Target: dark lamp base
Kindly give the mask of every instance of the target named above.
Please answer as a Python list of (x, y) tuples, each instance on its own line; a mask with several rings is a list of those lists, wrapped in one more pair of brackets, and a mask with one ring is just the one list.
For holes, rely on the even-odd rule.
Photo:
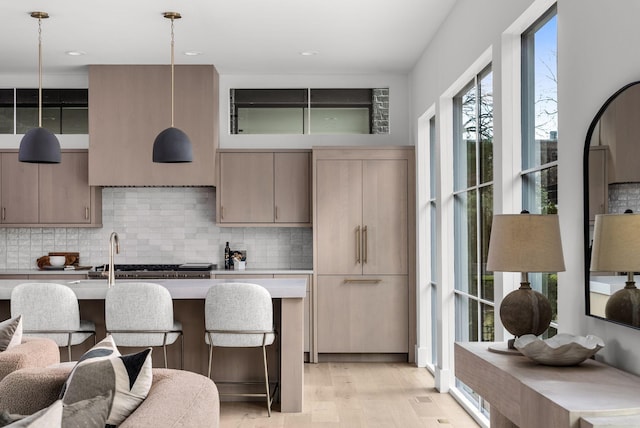
[(640, 325), (640, 289), (635, 287), (633, 282), (631, 286), (627, 282), (627, 286), (611, 295), (608, 300), (605, 307), (605, 314), (606, 318), (624, 324), (639, 327)]
[(552, 310), (548, 299), (542, 294), (530, 288), (529, 283), (521, 283), (521, 287), (505, 296), (500, 306), (500, 317), (503, 325), (507, 331), (517, 337), (527, 334), (533, 334), (538, 336), (544, 333), (549, 326), (552, 318)]

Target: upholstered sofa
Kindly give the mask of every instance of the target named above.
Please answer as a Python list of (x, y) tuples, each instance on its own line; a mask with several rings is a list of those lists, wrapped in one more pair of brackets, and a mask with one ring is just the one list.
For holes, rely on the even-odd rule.
[[(154, 368), (152, 385), (147, 397), (137, 408), (119, 427), (123, 428), (180, 427), (215, 428), (219, 427), (219, 400), (218, 391), (213, 381), (206, 377), (192, 372), (179, 370)], [(31, 414), (52, 404), (57, 398), (73, 366), (63, 365), (46, 368), (28, 368), (13, 372), (0, 381), (0, 410), (26, 415)]]
[(45, 367), (60, 363), (60, 355), (58, 346), (54, 341), (46, 338), (39, 338), (23, 337), (20, 344), (0, 353), (0, 381), (9, 374), (19, 369), (34, 367)]

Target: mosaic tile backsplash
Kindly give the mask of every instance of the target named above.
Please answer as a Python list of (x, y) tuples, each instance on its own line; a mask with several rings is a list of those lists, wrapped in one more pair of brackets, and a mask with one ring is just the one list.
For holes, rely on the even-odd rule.
[(625, 209), (630, 209), (635, 213), (640, 212), (640, 183), (617, 183), (615, 184), (610, 184), (608, 188), (608, 195), (609, 213), (624, 213)]
[(312, 269), (312, 228), (222, 228), (215, 225), (215, 189), (204, 187), (151, 187), (147, 188), (106, 188), (102, 189), (103, 203), (103, 227), (98, 229), (92, 228), (0, 228), (0, 269), (35, 269), (37, 258), (52, 251), (76, 251), (80, 253), (80, 264), (93, 266), (108, 263), (108, 243), (110, 234), (114, 231), (118, 233), (120, 242), (120, 253), (115, 256), (115, 262), (131, 264), (162, 263), (211, 262), (223, 267), (224, 245), (228, 241), (232, 250), (247, 250), (247, 269)]

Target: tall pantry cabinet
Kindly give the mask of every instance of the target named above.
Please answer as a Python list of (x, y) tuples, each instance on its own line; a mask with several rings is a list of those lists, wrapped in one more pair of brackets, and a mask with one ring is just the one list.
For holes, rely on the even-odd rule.
[(371, 353), (380, 354), (403, 354), (413, 360), (409, 347), (415, 336), (415, 282), (415, 176), (414, 151), (412, 147), (394, 147), (390, 148), (313, 148), (314, 244), (314, 264), (317, 310), (317, 349), (319, 354)]

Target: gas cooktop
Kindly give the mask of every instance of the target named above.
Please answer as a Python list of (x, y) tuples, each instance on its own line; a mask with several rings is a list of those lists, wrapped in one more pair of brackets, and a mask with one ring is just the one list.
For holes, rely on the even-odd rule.
[[(114, 264), (114, 272), (115, 278), (144, 278), (148, 279), (177, 278), (210, 278), (212, 270), (216, 270), (216, 265), (209, 263), (187, 263), (183, 264)], [(95, 279), (102, 279), (106, 278), (109, 270), (108, 264), (100, 266), (96, 266), (94, 270), (88, 272), (88, 277)]]

